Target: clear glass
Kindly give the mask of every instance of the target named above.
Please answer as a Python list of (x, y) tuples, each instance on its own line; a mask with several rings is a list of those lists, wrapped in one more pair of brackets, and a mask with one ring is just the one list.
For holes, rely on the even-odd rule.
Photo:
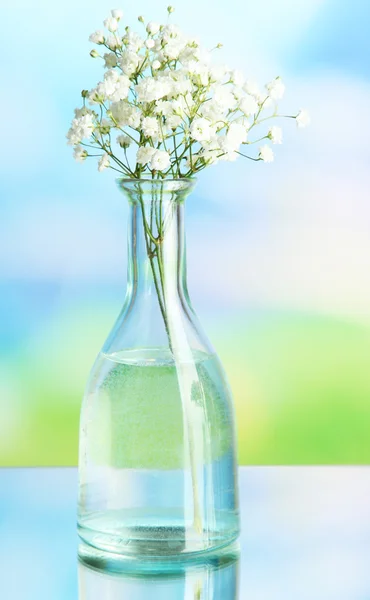
[(119, 186), (128, 198), (130, 209), (128, 233), (128, 274), (127, 293), (123, 308), (91, 371), (82, 405), (80, 427), (78, 529), (80, 537), (92, 547), (126, 557), (160, 557), (209, 552), (229, 544), (239, 536), (239, 525), (234, 414), (231, 392), (218, 357), (201, 328), (190, 301), (186, 281), (184, 218), (185, 200), (194, 185), (194, 180), (137, 181), (119, 180)]

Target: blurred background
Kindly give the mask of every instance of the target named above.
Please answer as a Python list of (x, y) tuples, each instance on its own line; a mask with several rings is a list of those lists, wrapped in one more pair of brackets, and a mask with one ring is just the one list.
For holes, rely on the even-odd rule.
[[(267, 0), (263, 2), (186, 0), (177, 2), (173, 21), (211, 47), (223, 42), (222, 60), (263, 84), (280, 74), (288, 88), (280, 109), (287, 115), (307, 107), (313, 120), (309, 129), (298, 132), (293, 121), (283, 122), (284, 140), (272, 165), (242, 161), (217, 165), (201, 174), (195, 194), (188, 200), (187, 219), (189, 290), (200, 318), (225, 365), (235, 397), (239, 438), (239, 459), (242, 464), (289, 464), (368, 463), (370, 459), (370, 231), (369, 167), (370, 41), (368, 34), (370, 5), (360, 0)], [(0, 98), (2, 120), (0, 274), (0, 465), (74, 465), (77, 461), (78, 417), (87, 374), (123, 303), (126, 275), (126, 201), (115, 188), (113, 172), (98, 174), (95, 163), (76, 165), (64, 137), (83, 88), (91, 88), (100, 79), (102, 66), (89, 57), (88, 35), (99, 27), (113, 5), (105, 0), (67, 0), (57, 5), (46, 0), (20, 1), (16, 6), (2, 2), (2, 91)], [(127, 23), (134, 26), (138, 15), (161, 22), (166, 16), (166, 3), (143, 0), (122, 5)]]

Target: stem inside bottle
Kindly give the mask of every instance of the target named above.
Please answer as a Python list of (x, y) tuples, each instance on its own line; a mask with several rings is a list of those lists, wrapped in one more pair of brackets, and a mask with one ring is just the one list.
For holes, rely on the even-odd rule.
[[(194, 503), (193, 526), (195, 531), (201, 534), (203, 530), (197, 476), (197, 467), (198, 461), (191, 418), (190, 414), (192, 410), (192, 384), (197, 378), (196, 368), (194, 365), (194, 378), (189, 377), (189, 368), (185, 372), (182, 367), (184, 359), (190, 365), (193, 360), (192, 351), (178, 324), (182, 322), (175, 314), (178, 310), (177, 301), (172, 295), (176, 294), (172, 284), (168, 284), (166, 262), (171, 263), (171, 258), (178, 250), (178, 244), (176, 238), (178, 234), (176, 219), (178, 204), (175, 200), (163, 202), (163, 189), (158, 192), (154, 191), (150, 202), (149, 220), (146, 215), (146, 205), (142, 193), (139, 197), (147, 252), (150, 263), (157, 297), (168, 339), (168, 343), (175, 363), (182, 404), (185, 429), (185, 438), (187, 442), (192, 485), (193, 505)], [(182, 280), (176, 277), (178, 282)]]

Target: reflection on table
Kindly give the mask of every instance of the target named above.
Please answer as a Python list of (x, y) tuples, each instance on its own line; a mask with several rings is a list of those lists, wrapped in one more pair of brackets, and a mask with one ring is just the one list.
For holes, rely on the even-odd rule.
[(91, 567), (77, 562), (77, 541), (75, 519), (77, 473), (75, 469), (0, 469), (0, 600), (246, 600), (367, 600), (370, 596), (370, 469), (366, 467), (282, 468), (240, 468), (240, 495), (242, 518), (241, 552), (239, 562), (235, 557), (228, 561), (185, 566), (172, 574), (156, 569), (151, 573), (141, 574), (129, 572), (119, 575), (95, 570)]
[(235, 551), (229, 554), (225, 553), (220, 557), (203, 561), (205, 562), (179, 563), (169, 570), (169, 565), (153, 564), (153, 568), (149, 572), (138, 569), (127, 568), (119, 573), (113, 573), (95, 569), (80, 560), (78, 567), (78, 587), (79, 591), (78, 600), (178, 600), (238, 600), (238, 555)]

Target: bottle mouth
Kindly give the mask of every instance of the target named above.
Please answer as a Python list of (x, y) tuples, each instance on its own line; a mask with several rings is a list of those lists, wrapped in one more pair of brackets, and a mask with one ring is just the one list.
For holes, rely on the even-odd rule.
[(167, 194), (180, 193), (188, 194), (195, 186), (198, 181), (194, 178), (162, 179), (163, 180), (155, 179), (143, 179), (121, 178), (117, 178), (116, 181), (118, 188), (130, 194), (141, 195), (145, 195), (155, 193)]

